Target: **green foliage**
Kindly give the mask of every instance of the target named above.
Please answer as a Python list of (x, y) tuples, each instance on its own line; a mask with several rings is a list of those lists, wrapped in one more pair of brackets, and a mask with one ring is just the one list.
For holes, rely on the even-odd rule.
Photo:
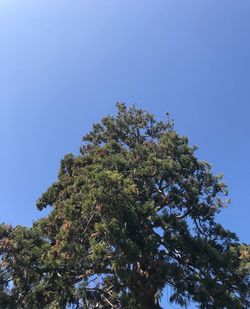
[(160, 308), (159, 302), (164, 287), (169, 286), (173, 290), (169, 300), (184, 306), (191, 300), (197, 302), (201, 308), (247, 308), (249, 304), (248, 294), (249, 284), (249, 247), (239, 243), (236, 235), (215, 222), (215, 215), (228, 203), (225, 199), (227, 189), (220, 176), (212, 175), (210, 164), (198, 160), (195, 155), (196, 147), (189, 146), (187, 137), (180, 137), (174, 129), (173, 122), (167, 118), (166, 122), (157, 122), (153, 116), (135, 107), (128, 108), (123, 104), (117, 104), (118, 112), (116, 117), (110, 116), (104, 118), (101, 123), (93, 126), (93, 130), (83, 138), (83, 144), (77, 157), (70, 153), (62, 160), (57, 180), (41, 197), (37, 202), (38, 210), (49, 206), (53, 209), (48, 216), (34, 223), (33, 228), (0, 226), (0, 252), (1, 258), (0, 281), (0, 308), (65, 308), (69, 306), (76, 308)]

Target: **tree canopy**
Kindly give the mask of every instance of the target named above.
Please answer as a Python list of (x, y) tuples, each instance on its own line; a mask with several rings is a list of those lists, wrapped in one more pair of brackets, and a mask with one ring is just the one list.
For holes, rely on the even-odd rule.
[(62, 159), (57, 179), (37, 201), (37, 208), (41, 210), (46, 207), (52, 207), (49, 215), (35, 222), (31, 228), (4, 224), (0, 225), (0, 308), (135, 308), (147, 309), (160, 308), (160, 301), (164, 287), (168, 286), (172, 292), (169, 296), (169, 301), (185, 306), (191, 301), (196, 302), (200, 308), (226, 308), (230, 309), (245, 308), (249, 307), (249, 276), (250, 254), (249, 246), (240, 243), (236, 235), (226, 229), (215, 221), (216, 214), (227, 205), (227, 188), (220, 175), (213, 175), (210, 164), (198, 159), (196, 155), (197, 148), (189, 145), (188, 138), (180, 136), (175, 130), (172, 120), (167, 116), (165, 121), (157, 121), (154, 116), (134, 106), (128, 108), (125, 104), (117, 104), (118, 111), (116, 116), (107, 116), (99, 123), (94, 125), (92, 131), (84, 136), (79, 155), (68, 154)]

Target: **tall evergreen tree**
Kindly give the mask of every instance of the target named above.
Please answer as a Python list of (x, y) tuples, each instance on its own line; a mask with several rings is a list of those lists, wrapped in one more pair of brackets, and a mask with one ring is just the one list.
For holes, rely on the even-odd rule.
[(107, 116), (100, 123), (94, 125), (92, 131), (83, 138), (83, 143), (79, 155), (67, 154), (61, 162), (58, 178), (37, 202), (38, 210), (50, 206), (52, 209), (49, 215), (35, 222), (31, 228), (0, 225), (0, 308), (105, 308), (131, 308), (146, 309), (161, 308), (159, 303), (164, 287), (169, 286), (172, 293), (169, 300), (183, 306), (188, 305), (189, 301), (194, 301), (202, 308), (230, 309), (245, 308), (249, 307), (249, 277), (250, 253), (249, 246), (240, 244), (235, 234), (227, 230), (215, 221), (215, 215), (228, 203), (225, 199), (227, 189), (220, 176), (212, 175), (210, 164), (198, 160), (195, 154), (196, 148), (189, 145), (188, 139), (177, 134), (169, 117), (165, 122), (157, 122), (153, 115), (134, 107), (127, 108), (124, 104), (117, 104), (118, 112), (116, 116)]

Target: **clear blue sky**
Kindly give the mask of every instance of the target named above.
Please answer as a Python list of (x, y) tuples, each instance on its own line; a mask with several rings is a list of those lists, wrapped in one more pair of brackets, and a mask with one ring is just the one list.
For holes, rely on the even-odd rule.
[(99, 120), (108, 113), (115, 113), (114, 102), (123, 101), (146, 109), (162, 118), (167, 110), (174, 119), (179, 132), (190, 137), (190, 143), (200, 145), (199, 158), (212, 163), (215, 172), (223, 172), (230, 190), (231, 206), (223, 211), (217, 220), (237, 233), (243, 242), (249, 242), (250, 137), (250, 0), (170, 0), (98, 0), (52, 0), (35, 1), (31, 0), (0, 0), (0, 137), (1, 141), (0, 162), (0, 221), (16, 224), (30, 225), (32, 221), (42, 215), (35, 209), (35, 201), (40, 195), (56, 178), (60, 160), (68, 152), (78, 153), (82, 135), (89, 131), (92, 123)]

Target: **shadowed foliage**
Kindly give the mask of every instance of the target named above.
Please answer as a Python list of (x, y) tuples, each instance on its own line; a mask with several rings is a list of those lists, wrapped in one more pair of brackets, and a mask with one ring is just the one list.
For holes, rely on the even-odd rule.
[(220, 176), (212, 175), (210, 164), (198, 160), (195, 154), (196, 148), (189, 145), (187, 138), (178, 135), (171, 120), (167, 117), (165, 122), (156, 121), (154, 116), (133, 106), (128, 109), (125, 104), (117, 104), (118, 112), (116, 116), (107, 116), (100, 123), (94, 125), (92, 131), (83, 138), (83, 143), (79, 155), (67, 154), (61, 162), (58, 178), (37, 202), (38, 210), (50, 206), (52, 210), (49, 215), (35, 222), (31, 228), (19, 226), (0, 225), (0, 253), (1, 257), (0, 280), (0, 308), (137, 308), (146, 309), (161, 308), (159, 303), (164, 287), (169, 286), (172, 292), (169, 301), (185, 306), (191, 301), (196, 302), (200, 308), (233, 309), (248, 307), (249, 271), (249, 246), (239, 243), (235, 234), (225, 229), (215, 221), (215, 215), (228, 204), (225, 198), (227, 189)]

